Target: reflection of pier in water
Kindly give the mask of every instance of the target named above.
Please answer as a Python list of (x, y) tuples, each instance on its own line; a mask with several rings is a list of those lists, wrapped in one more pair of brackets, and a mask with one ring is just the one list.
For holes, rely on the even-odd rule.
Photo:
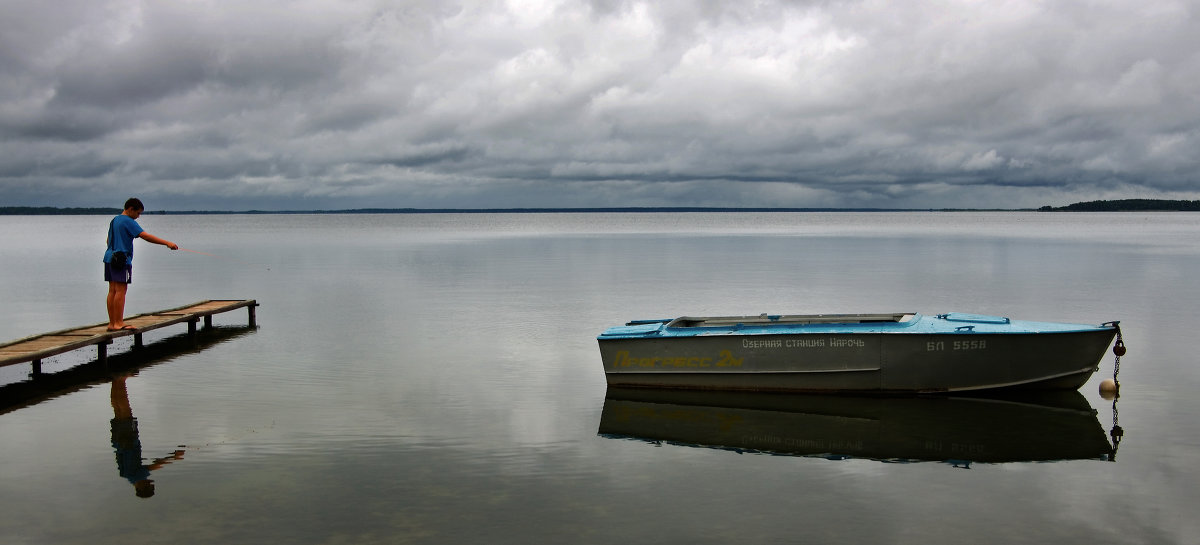
[(972, 462), (993, 463), (1085, 459), (1109, 459), (1114, 453), (1095, 411), (1077, 390), (983, 397), (916, 396), (900, 397), (875, 397), (686, 391), (610, 388), (607, 393), (598, 433), (603, 436), (749, 452), (832, 458), (862, 458), (886, 461), (937, 461), (963, 464)]
[(130, 482), (136, 495), (143, 498), (154, 496), (155, 488), (152, 473), (175, 461), (182, 460), (185, 452), (182, 445), (160, 458), (144, 459), (137, 418), (129, 401), (127, 381), (143, 369), (173, 360), (180, 356), (195, 353), (242, 336), (258, 328), (254, 326), (240, 327), (207, 327), (201, 331), (178, 335), (150, 344), (138, 347), (128, 352), (74, 367), (52, 374), (38, 373), (31, 380), (0, 386), (0, 414), (11, 412), (51, 399), (105, 383), (110, 383), (110, 399), (113, 415), (111, 426), (111, 438), (118, 474)]
[(95, 360), (54, 373), (38, 373), (31, 379), (0, 386), (0, 415), (93, 386), (108, 383), (116, 376), (134, 374), (140, 370), (173, 360), (178, 357), (199, 352), (216, 345), (238, 338), (256, 330), (258, 326), (215, 326), (203, 328), (194, 333), (179, 334), (118, 354), (109, 356), (103, 361)]

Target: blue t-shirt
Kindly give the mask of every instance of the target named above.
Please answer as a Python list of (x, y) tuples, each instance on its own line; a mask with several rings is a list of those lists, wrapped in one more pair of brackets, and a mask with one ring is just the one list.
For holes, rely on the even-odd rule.
[(139, 437), (137, 418), (119, 419), (115, 418), (110, 421), (112, 433), (112, 442), (115, 452), (116, 461), (120, 475), (126, 478), (133, 483), (150, 478), (150, 469), (142, 463), (142, 447)]
[(116, 251), (124, 251), (127, 257), (126, 263), (131, 266), (133, 255), (133, 241), (144, 231), (136, 221), (128, 216), (121, 214), (115, 217), (113, 221), (107, 248), (102, 261), (106, 263), (111, 262), (112, 253)]

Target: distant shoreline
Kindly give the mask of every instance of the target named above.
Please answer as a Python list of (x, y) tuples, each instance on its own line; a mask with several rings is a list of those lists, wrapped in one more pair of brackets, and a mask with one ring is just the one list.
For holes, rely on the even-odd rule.
[[(327, 210), (249, 210), (239, 211), (193, 210), (184, 211), (164, 210), (145, 211), (146, 215), (232, 215), (345, 214), (482, 214), (585, 213), (799, 213), (832, 212), (1072, 212), (1173, 211), (1200, 211), (1200, 201), (1140, 199), (1080, 202), (1061, 207), (1044, 206), (1037, 209), (897, 208), (780, 208), (758, 207), (735, 208), (731, 207), (601, 207), (567, 208), (370, 208)], [(0, 215), (115, 215), (122, 211), (117, 208), (89, 208), (19, 207), (0, 207)]]
[(1084, 212), (1137, 211), (1200, 211), (1200, 201), (1148, 199), (1125, 199), (1111, 201), (1101, 200), (1076, 203), (1062, 207), (1055, 207), (1045, 206), (1037, 210), (1045, 212)]
[[(247, 210), (241, 211), (195, 210), (182, 211), (170, 210), (146, 210), (143, 215), (285, 215), (322, 214), (491, 214), (512, 213), (525, 214), (548, 213), (729, 213), (820, 212), (1001, 212), (1036, 211), (1032, 209), (922, 209), (876, 208), (765, 208), (689, 207), (597, 207), (593, 208), (484, 208), (480, 209), (458, 208), (375, 208), (324, 210)], [(13, 207), (0, 207), (0, 215), (110, 215), (122, 213), (120, 209), (92, 208)]]

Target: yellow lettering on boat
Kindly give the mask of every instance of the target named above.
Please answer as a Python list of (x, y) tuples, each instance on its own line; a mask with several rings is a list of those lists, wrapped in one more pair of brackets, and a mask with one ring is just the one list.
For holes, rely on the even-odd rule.
[[(690, 356), (644, 357), (632, 357), (628, 351), (617, 351), (611, 365), (615, 368), (622, 367), (633, 367), (652, 368), (656, 367), (667, 368), (705, 368), (713, 366), (713, 358), (708, 357)], [(735, 364), (728, 361), (733, 356), (727, 351), (721, 351), (722, 360), (718, 362), (717, 366), (741, 365), (741, 359), (735, 359)]]
[(743, 362), (743, 358), (737, 358), (728, 350), (722, 350), (720, 353), (720, 358), (716, 363), (716, 367), (737, 367), (741, 366)]

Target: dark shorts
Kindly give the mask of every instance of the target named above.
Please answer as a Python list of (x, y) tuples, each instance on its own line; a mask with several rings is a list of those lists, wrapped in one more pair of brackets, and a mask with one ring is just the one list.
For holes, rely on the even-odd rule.
[(109, 263), (104, 263), (104, 280), (107, 282), (112, 282), (128, 284), (132, 282), (132, 265), (120, 266), (114, 266)]

